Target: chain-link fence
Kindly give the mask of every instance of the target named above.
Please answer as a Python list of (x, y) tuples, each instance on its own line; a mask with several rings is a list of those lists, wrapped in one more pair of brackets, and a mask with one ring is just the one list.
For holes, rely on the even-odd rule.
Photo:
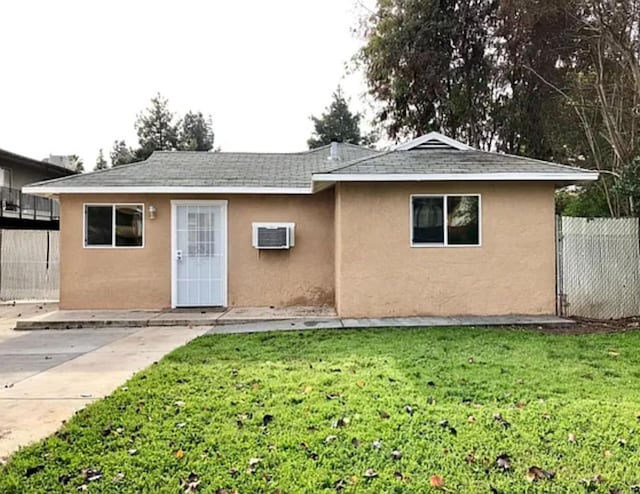
[(640, 232), (637, 218), (593, 218), (559, 217), (557, 221), (557, 265), (558, 311), (560, 315), (604, 319), (635, 316), (640, 314)]

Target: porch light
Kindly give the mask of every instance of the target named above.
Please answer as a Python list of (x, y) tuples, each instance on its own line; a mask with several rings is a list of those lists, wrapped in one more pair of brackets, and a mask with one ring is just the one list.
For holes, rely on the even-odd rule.
[(154, 220), (156, 217), (157, 212), (157, 208), (155, 206), (151, 205), (149, 205), (148, 210), (148, 215), (149, 219)]

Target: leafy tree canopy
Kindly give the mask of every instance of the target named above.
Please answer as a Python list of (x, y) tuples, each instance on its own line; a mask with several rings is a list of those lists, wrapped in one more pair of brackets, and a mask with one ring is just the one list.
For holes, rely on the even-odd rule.
[(79, 173), (83, 173), (85, 170), (83, 160), (77, 155), (72, 155), (69, 157), (72, 169)]
[(117, 166), (134, 162), (138, 161), (135, 156), (133, 151), (126, 144), (125, 140), (115, 140), (112, 149), (110, 153), (110, 158), (112, 166)]

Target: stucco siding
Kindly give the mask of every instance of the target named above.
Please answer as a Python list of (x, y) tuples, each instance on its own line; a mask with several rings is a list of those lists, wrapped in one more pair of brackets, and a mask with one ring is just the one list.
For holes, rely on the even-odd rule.
[[(159, 309), (171, 306), (171, 199), (222, 199), (228, 201), (228, 306), (257, 306), (332, 305), (334, 301), (334, 195), (332, 189), (311, 196), (221, 195), (202, 196), (168, 195), (61, 195), (61, 261), (60, 306), (64, 309)], [(83, 247), (83, 203), (105, 203), (144, 203), (146, 208), (150, 205), (157, 207), (157, 216), (155, 220), (146, 219), (144, 249), (87, 249)], [(296, 222), (296, 245), (290, 251), (257, 251), (251, 245), (251, 222)]]
[[(469, 182), (465, 183), (342, 183), (336, 193), (340, 211), (336, 242), (338, 246), (336, 264), (339, 314), (344, 317), (368, 317), (432, 315), (552, 314), (555, 306), (554, 185), (547, 183)], [(410, 247), (410, 194), (477, 193), (481, 194), (482, 210), (481, 218), (482, 242), (481, 247)]]

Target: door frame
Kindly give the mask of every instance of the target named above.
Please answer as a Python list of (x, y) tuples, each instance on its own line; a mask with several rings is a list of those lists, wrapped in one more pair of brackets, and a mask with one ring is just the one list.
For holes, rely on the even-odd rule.
[(222, 229), (223, 235), (222, 250), (224, 257), (222, 269), (223, 271), (223, 285), (222, 290), (223, 302), (222, 307), (228, 307), (228, 204), (228, 200), (203, 200), (182, 199), (178, 200), (171, 200), (171, 247), (170, 251), (171, 267), (171, 309), (177, 308), (177, 260), (175, 254), (177, 243), (177, 206), (186, 206), (190, 205), (201, 206), (221, 206), (222, 214)]

